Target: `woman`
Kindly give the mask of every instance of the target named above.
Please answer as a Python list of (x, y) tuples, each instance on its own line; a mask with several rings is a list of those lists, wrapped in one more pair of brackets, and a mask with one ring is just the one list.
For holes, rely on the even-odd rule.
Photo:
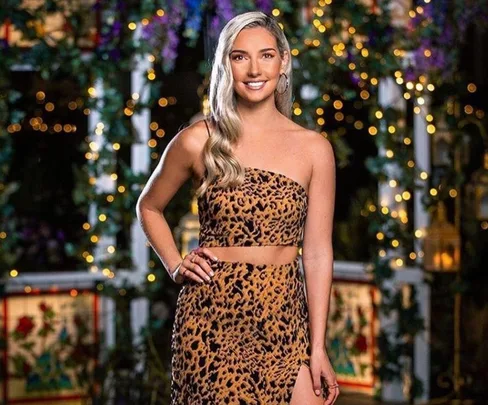
[[(138, 201), (137, 213), (149, 241), (175, 282), (183, 285), (179, 293), (172, 338), (172, 404), (276, 404), (309, 405), (334, 403), (339, 393), (339, 388), (325, 348), (325, 333), (332, 277), (333, 252), (331, 240), (335, 189), (335, 161), (331, 145), (323, 136), (291, 122), (291, 63), (288, 43), (276, 20), (260, 12), (249, 12), (236, 17), (227, 23), (220, 35), (211, 75), (210, 92), (211, 116), (209, 122), (202, 120), (179, 132), (169, 144)], [(190, 177), (194, 178), (198, 199), (200, 226), (199, 247), (181, 259), (168, 225), (161, 213), (181, 185)], [(302, 240), (306, 293), (299, 269), (298, 247)]]

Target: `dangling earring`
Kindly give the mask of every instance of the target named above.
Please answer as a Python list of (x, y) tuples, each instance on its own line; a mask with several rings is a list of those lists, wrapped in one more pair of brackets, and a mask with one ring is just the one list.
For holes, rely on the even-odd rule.
[[(285, 73), (281, 73), (280, 75), (280, 79), (279, 79), (277, 88), (276, 90), (279, 95), (281, 95), (285, 93), (288, 89), (289, 85), (289, 81), (288, 77)], [(281, 80), (284, 75), (285, 79), (285, 87), (283, 91), (279, 91), (278, 89), (280, 86)]]

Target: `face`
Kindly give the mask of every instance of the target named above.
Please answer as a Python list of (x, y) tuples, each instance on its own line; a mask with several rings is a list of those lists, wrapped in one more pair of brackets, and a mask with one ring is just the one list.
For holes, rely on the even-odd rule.
[(289, 54), (280, 55), (275, 37), (266, 29), (262, 27), (244, 28), (238, 35), (233, 45), (230, 55), (230, 60), (234, 82), (234, 90), (238, 98), (242, 101), (254, 103), (260, 102), (274, 96), (274, 92), (277, 86), (281, 73), (284, 73)]

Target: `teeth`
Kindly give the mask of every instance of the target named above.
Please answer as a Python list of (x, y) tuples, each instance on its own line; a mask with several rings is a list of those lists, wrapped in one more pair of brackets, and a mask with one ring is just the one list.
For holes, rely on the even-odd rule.
[(262, 82), (248, 82), (247, 85), (253, 87), (260, 87), (263, 83), (264, 85), (264, 81), (260, 81)]

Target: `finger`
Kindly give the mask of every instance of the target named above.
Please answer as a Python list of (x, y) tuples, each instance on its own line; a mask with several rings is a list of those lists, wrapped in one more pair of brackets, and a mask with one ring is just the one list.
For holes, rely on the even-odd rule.
[(333, 403), (335, 403), (340, 393), (339, 387), (336, 388), (336, 393), (335, 398)]
[(337, 391), (337, 387), (329, 387), (329, 389), (327, 391), (327, 398), (324, 404), (325, 405), (330, 405), (334, 404), (334, 403), (337, 398), (336, 391)]
[(317, 396), (321, 394), (321, 379), (320, 370), (312, 370), (312, 376), (313, 388), (314, 392)]
[(186, 268), (184, 273), (183, 276), (184, 277), (188, 279), (193, 280), (199, 283), (203, 283), (205, 281), (202, 279), (196, 274), (192, 271), (190, 269)]
[(208, 248), (206, 248), (202, 247), (204, 248), (199, 248), (199, 253), (200, 253), (207, 257), (211, 260), (214, 261), (218, 261), (218, 259), (215, 255), (215, 254), (211, 252)]
[(205, 259), (202, 258), (198, 256), (196, 256), (192, 264), (193, 264), (192, 271), (198, 275), (202, 280), (205, 279), (206, 281), (210, 281), (210, 276), (204, 270), (201, 266), (205, 263), (208, 266)]
[(200, 283), (202, 283), (205, 281), (195, 272), (195, 268), (199, 266), (198, 265), (194, 263), (193, 264), (190, 260), (186, 260), (187, 263), (183, 266), (185, 271), (184, 271), (182, 275), (187, 278), (191, 279)]
[(206, 275), (210, 276), (214, 276), (214, 273), (211, 267), (206, 259), (200, 256), (198, 256), (194, 259), (194, 263), (198, 263), (198, 265), (202, 268), (205, 273), (205, 277)]

